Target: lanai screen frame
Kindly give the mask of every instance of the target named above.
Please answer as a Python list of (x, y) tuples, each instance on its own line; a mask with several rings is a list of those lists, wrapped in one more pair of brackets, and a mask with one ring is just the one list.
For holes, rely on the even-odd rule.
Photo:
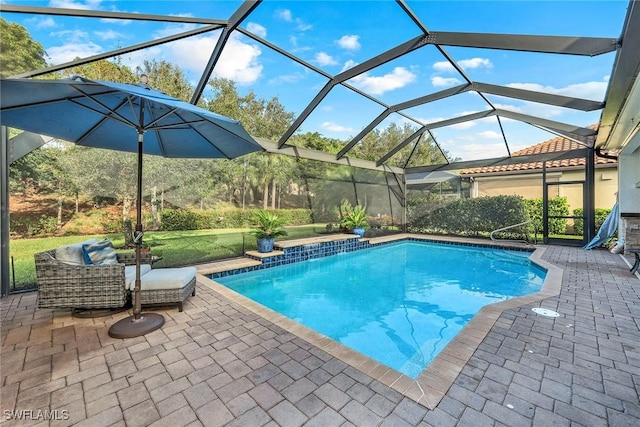
[[(198, 102), (231, 34), (237, 31), (326, 78), (327, 82), (278, 141), (261, 141), (268, 151), (287, 155), (387, 172), (403, 178), (406, 174), (453, 170), (523, 161), (522, 157), (512, 158), (508, 140), (502, 128), (501, 118), (513, 119), (579, 142), (585, 147), (584, 154), (592, 162), (587, 162), (587, 185), (590, 196), (585, 229), (593, 233), (594, 224), (593, 215), (593, 152), (600, 149), (621, 151), (638, 129), (625, 119), (624, 107), (628, 103), (640, 69), (640, 8), (635, 1), (630, 0), (621, 36), (617, 38), (551, 36), (430, 31), (404, 0), (396, 0), (397, 5), (423, 33), (334, 76), (322, 70), (240, 26), (263, 1), (247, 0), (226, 20), (205, 18), (42, 7), (0, 4), (0, 12), (37, 15), (49, 15), (198, 24), (200, 28), (61, 64), (12, 76), (16, 78), (29, 78), (140, 50), (212, 31), (221, 30), (218, 41), (189, 101), (194, 104)], [(586, 56), (594, 56), (616, 51), (616, 57), (605, 100), (600, 102), (473, 81), (447, 51), (446, 47), (465, 47)], [(352, 78), (425, 46), (434, 46), (466, 82), (460, 85), (393, 105), (389, 105), (347, 83)], [(447, 162), (442, 164), (400, 168), (386, 164), (393, 155), (418, 138), (431, 141), (442, 151), (431, 130), (490, 116), (496, 116), (508, 156), (463, 162)], [(338, 84), (381, 106), (383, 111), (344, 146), (337, 155), (288, 145), (288, 140), (331, 90)], [(370, 132), (393, 112), (418, 125), (417, 131), (374, 162), (348, 157), (349, 152)], [(598, 130), (499, 109), (487, 98), (488, 94), (584, 111), (602, 111)], [(8, 199), (8, 164), (17, 158), (17, 152), (26, 153), (44, 144), (45, 140), (34, 135), (24, 135), (19, 150), (14, 150), (3, 126), (2, 135), (2, 182), (0, 196), (2, 202), (0, 237), (2, 248), (0, 256), (1, 296), (8, 294), (8, 242), (9, 238)], [(424, 125), (404, 110), (470, 91), (477, 93), (488, 105), (488, 110)], [(568, 154), (559, 153), (554, 155), (529, 156), (528, 161), (552, 160)]]

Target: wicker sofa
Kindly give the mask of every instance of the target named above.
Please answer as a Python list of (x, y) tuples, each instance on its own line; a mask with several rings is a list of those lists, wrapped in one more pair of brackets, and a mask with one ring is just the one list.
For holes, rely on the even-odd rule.
[[(130, 299), (128, 285), (135, 267), (125, 267), (135, 265), (135, 253), (127, 253), (117, 254), (118, 264), (108, 265), (73, 265), (56, 260), (56, 249), (34, 254), (36, 268), (38, 303), (38, 308), (70, 308), (81, 309), (116, 308), (125, 306)], [(151, 260), (151, 253), (141, 253), (141, 263), (147, 265), (146, 270), (150, 270)]]

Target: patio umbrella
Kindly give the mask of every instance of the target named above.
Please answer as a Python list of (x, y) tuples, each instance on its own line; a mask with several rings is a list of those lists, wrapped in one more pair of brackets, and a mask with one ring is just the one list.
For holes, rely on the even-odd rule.
[(143, 153), (178, 158), (233, 158), (252, 152), (262, 150), (261, 146), (249, 135), (239, 122), (216, 114), (152, 89), (145, 84), (136, 85), (101, 81), (94, 81), (79, 77), (59, 80), (0, 79), (0, 124), (57, 138), (83, 146), (138, 153), (137, 192), (137, 221), (134, 239), (136, 247), (136, 272), (133, 316), (120, 320), (110, 328), (109, 335), (120, 338), (140, 336), (159, 328), (164, 324), (164, 318), (158, 313), (141, 313), (140, 288), (140, 251), (143, 233), (141, 224), (142, 176), (142, 165)]

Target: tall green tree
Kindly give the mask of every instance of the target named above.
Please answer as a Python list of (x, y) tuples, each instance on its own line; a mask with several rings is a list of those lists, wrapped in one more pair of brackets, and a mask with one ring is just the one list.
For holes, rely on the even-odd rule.
[[(208, 83), (216, 95), (206, 103), (206, 108), (217, 113), (240, 121), (251, 136), (265, 138), (275, 141), (284, 133), (294, 120), (294, 114), (287, 112), (276, 96), (269, 100), (260, 99), (252, 90), (243, 96), (239, 94), (234, 82), (227, 79), (215, 78)], [(247, 173), (250, 182), (261, 191), (263, 208), (268, 209), (270, 191), (277, 187), (277, 182), (275, 181), (276, 163), (275, 157), (280, 155), (265, 153), (257, 153), (248, 156), (249, 166)], [(272, 192), (272, 206), (275, 206), (275, 194)]]
[[(362, 141), (351, 150), (348, 155), (359, 158), (372, 161), (377, 161), (385, 155), (397, 145), (407, 139), (416, 131), (415, 127), (408, 123), (405, 123), (401, 126), (395, 123), (390, 123), (385, 129), (375, 129), (364, 137)], [(393, 166), (404, 167), (408, 160), (410, 165), (425, 165), (445, 163), (449, 153), (444, 153), (440, 151), (427, 133), (418, 143), (416, 148), (415, 145), (417, 141), (413, 141), (405, 146), (401, 150), (388, 160), (388, 163)]]
[(47, 64), (47, 55), (45, 50), (41, 44), (33, 39), (26, 28), (16, 23), (9, 22), (0, 17), (0, 77), (7, 77), (24, 72), (44, 68)]
[(168, 95), (188, 102), (194, 90), (185, 75), (183, 70), (175, 65), (165, 61), (158, 61), (154, 59), (150, 61), (145, 60), (142, 68), (136, 71), (146, 74), (149, 78), (148, 85), (152, 88), (160, 91)]

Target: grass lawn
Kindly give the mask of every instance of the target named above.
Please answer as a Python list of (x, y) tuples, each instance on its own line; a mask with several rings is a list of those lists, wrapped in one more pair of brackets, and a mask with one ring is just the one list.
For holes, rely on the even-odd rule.
[[(184, 231), (153, 231), (145, 232), (144, 242), (150, 245), (153, 254), (163, 257), (160, 261), (154, 264), (154, 268), (183, 266), (209, 262), (215, 260), (243, 256), (245, 250), (253, 250), (257, 248), (256, 239), (248, 233), (249, 229), (239, 229), (194, 230)], [(111, 240), (116, 248), (124, 246), (124, 237), (120, 234), (103, 235), (72, 236), (10, 240), (10, 255), (12, 259), (15, 280), (11, 279), (11, 289), (29, 288), (36, 284), (34, 256), (35, 253), (55, 248), (59, 246), (77, 243), (93, 237), (101, 239), (107, 237)], [(314, 236), (325, 231), (325, 224), (307, 224), (309, 225), (285, 227), (289, 235), (282, 240)]]

